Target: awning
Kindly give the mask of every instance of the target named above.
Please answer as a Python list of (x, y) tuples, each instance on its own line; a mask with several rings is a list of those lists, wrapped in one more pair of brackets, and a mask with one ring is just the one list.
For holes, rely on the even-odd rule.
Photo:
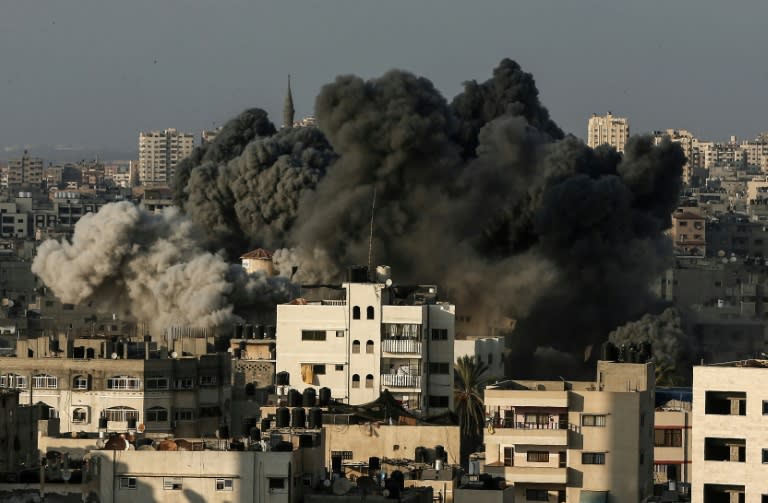
[(579, 503), (606, 503), (607, 499), (608, 491), (581, 491), (580, 496)]

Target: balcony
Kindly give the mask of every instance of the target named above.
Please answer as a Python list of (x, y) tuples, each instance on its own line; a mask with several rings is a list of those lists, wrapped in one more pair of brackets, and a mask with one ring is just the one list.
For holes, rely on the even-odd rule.
[(497, 418), (490, 425), (495, 435), (504, 437), (507, 442), (524, 444), (558, 446), (564, 446), (568, 445), (568, 431), (579, 432), (579, 426), (565, 423), (534, 424), (519, 422), (516, 423), (510, 419), (503, 419)]
[(391, 374), (381, 374), (381, 382), (382, 386), (394, 388), (412, 388), (421, 389), (421, 375)]
[(414, 339), (382, 339), (382, 352), (395, 353), (422, 354), (422, 341)]
[(552, 484), (567, 484), (567, 468), (549, 467), (515, 466), (504, 466), (502, 461), (486, 464), (486, 470), (491, 474), (495, 476), (504, 477), (507, 483), (529, 483)]

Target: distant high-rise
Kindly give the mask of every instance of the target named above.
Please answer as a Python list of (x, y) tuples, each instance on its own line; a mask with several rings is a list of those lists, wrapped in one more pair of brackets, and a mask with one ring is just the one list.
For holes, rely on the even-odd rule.
[(147, 186), (162, 186), (171, 184), (175, 173), (175, 168), (179, 161), (188, 156), (194, 148), (194, 135), (180, 132), (173, 128), (162, 131), (141, 132), (139, 136), (139, 176), (141, 184)]
[(42, 181), (43, 167), (43, 159), (31, 157), (25, 149), (22, 158), (11, 159), (8, 164), (7, 181), (7, 186), (36, 185), (40, 185)]
[(593, 114), (588, 123), (588, 133), (587, 142), (590, 147), (594, 148), (600, 145), (607, 144), (614, 147), (618, 152), (624, 152), (625, 145), (629, 137), (629, 121), (627, 118), (615, 117), (609, 111), (606, 115), (600, 116)]
[(287, 93), (284, 104), (283, 115), (283, 127), (289, 128), (293, 127), (295, 111), (293, 102), (291, 89), (290, 82), (290, 74), (288, 77), (288, 84)]

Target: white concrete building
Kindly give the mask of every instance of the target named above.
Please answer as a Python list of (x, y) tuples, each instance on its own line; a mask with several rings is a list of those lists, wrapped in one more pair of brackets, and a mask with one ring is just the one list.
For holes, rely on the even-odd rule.
[(175, 129), (171, 128), (162, 131), (140, 132), (139, 137), (139, 173), (140, 183), (145, 186), (158, 185), (171, 185), (175, 173), (176, 164), (191, 153), (194, 147), (194, 135), (180, 132)]
[(590, 147), (594, 148), (600, 145), (607, 144), (613, 147), (619, 152), (623, 152), (630, 133), (629, 122), (628, 118), (614, 117), (610, 111), (606, 115), (600, 116), (594, 113), (588, 122), (588, 130), (587, 143)]
[(502, 336), (493, 336), (491, 337), (468, 337), (460, 339), (456, 339), (454, 343), (454, 356), (456, 360), (464, 356), (474, 356), (477, 360), (488, 366), (484, 376), (502, 381), (505, 374), (504, 362), (505, 346), (505, 338)]
[(734, 503), (759, 503), (768, 501), (768, 480), (766, 466), (768, 462), (768, 430), (765, 426), (768, 415), (768, 392), (765, 388), (765, 383), (768, 378), (768, 360), (745, 360), (735, 362), (698, 366), (693, 369), (693, 429), (692, 455), (694, 467), (691, 495), (692, 501), (707, 503), (723, 502)]
[(405, 287), (391, 286), (391, 282), (368, 282), (364, 273), (333, 289), (335, 299), (306, 300), (301, 298), (277, 307), (277, 344), (276, 373), (287, 372), (290, 376), (290, 386), (302, 391), (307, 387), (330, 387), (333, 398), (352, 404), (363, 404), (375, 400), (384, 389), (389, 390), (407, 408), (429, 413), (440, 412), (452, 406), (453, 398), (454, 332), (455, 305), (436, 301), (436, 286)]

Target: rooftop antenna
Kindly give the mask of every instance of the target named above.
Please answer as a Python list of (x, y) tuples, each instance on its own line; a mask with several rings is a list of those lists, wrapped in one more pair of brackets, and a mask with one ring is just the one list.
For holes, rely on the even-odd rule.
[(368, 263), (368, 271), (369, 277), (372, 271), (373, 257), (373, 244), (374, 218), (375, 213), (376, 191), (376, 187), (374, 186), (372, 201), (371, 219), (370, 226), (369, 244)]

